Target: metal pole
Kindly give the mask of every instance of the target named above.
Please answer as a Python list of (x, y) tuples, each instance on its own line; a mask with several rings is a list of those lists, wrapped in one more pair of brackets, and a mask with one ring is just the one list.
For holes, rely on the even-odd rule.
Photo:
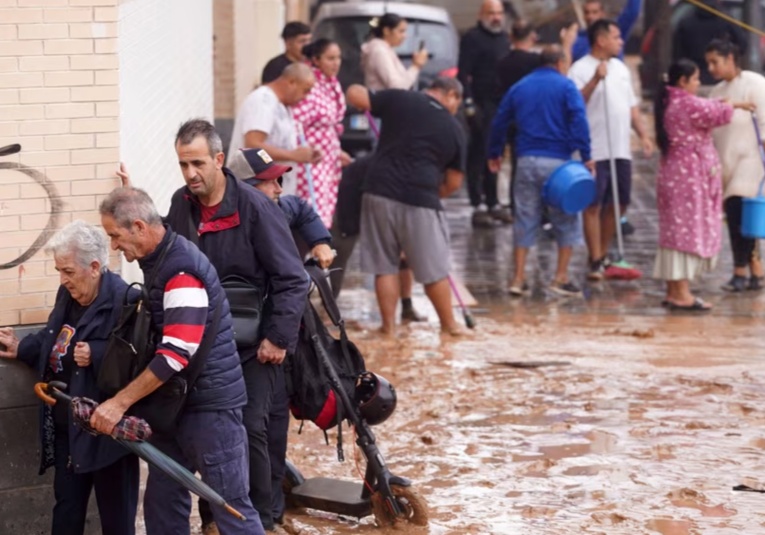
[(612, 194), (614, 205), (615, 225), (616, 229), (619, 261), (623, 260), (624, 256), (624, 251), (623, 238), (621, 226), (621, 214), (618, 187), (618, 181), (616, 163), (613, 153), (611, 138), (611, 127), (610, 123), (608, 103), (607, 82), (606, 78), (603, 79), (603, 95), (608, 154), (611, 178)]

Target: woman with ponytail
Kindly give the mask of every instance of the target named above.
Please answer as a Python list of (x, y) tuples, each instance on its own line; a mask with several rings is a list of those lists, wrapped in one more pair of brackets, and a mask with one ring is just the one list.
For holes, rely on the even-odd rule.
[(416, 83), (422, 68), (428, 61), (428, 52), (424, 48), (414, 52), (412, 56), (412, 64), (408, 69), (404, 66), (395, 50), (405, 41), (408, 23), (405, 19), (393, 13), (387, 13), (381, 17), (371, 20), (371, 39), (362, 45), (361, 63), (364, 74), (364, 85), (371, 90), (394, 89), (411, 89)]
[(341, 63), (341, 50), (337, 43), (329, 39), (321, 38), (303, 47), (303, 55), (310, 61), (316, 82), (310, 93), (292, 109), (294, 119), (303, 132), (309, 146), (320, 148), (322, 155), (321, 160), (312, 165), (311, 172), (315, 199), (311, 198), (307, 174), (306, 165), (298, 165), (297, 195), (309, 202), (316, 202), (315, 209), (327, 227), (331, 226), (337, 200), (338, 185), (341, 175), (341, 167), (351, 162), (350, 156), (341, 150), (339, 137), (343, 130), (342, 123), (346, 108), (344, 93), (337, 78)]
[(682, 59), (671, 65), (654, 104), (656, 139), (662, 154), (657, 181), (657, 204), (659, 219), (659, 246), (655, 260), (654, 277), (666, 281), (666, 297), (663, 304), (673, 310), (709, 311), (712, 306), (690, 293), (690, 282), (702, 273), (713, 268), (721, 246), (722, 196), (721, 165), (711, 137), (712, 129), (730, 122), (735, 108), (748, 109), (752, 106), (747, 103), (728, 104), (724, 102), (700, 98), (697, 94), (700, 84), (698, 66), (690, 60)]
[[(722, 289), (732, 292), (762, 289), (765, 273), (756, 240), (742, 235), (741, 230), (743, 199), (756, 196), (761, 179), (765, 173), (752, 120), (751, 108), (735, 112), (729, 124), (715, 131), (713, 137), (722, 165), (723, 200), (734, 265), (733, 276)], [(711, 91), (710, 97), (734, 101), (744, 101), (753, 103), (757, 109), (756, 119), (761, 131), (765, 131), (765, 77), (752, 71), (742, 70), (740, 63), (740, 51), (736, 45), (727, 40), (715, 39), (707, 46), (705, 56), (710, 73), (718, 82)]]

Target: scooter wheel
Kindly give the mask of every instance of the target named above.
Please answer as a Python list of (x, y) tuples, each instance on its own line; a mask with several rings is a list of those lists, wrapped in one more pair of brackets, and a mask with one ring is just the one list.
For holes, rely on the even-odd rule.
[(373, 514), (377, 523), (381, 527), (394, 526), (398, 523), (408, 523), (419, 526), (426, 526), (428, 523), (428, 510), (427, 503), (424, 498), (414, 491), (412, 487), (408, 487), (392, 484), (391, 489), (399, 506), (403, 510), (403, 515), (398, 517), (391, 511), (384, 497), (380, 491), (373, 493), (370, 500)]

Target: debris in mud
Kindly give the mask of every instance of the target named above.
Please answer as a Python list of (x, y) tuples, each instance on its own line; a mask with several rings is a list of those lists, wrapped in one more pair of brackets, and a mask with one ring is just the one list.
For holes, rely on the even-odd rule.
[(615, 525), (619, 524), (628, 520), (628, 518), (618, 513), (596, 512), (591, 515), (592, 519), (597, 523), (601, 525)]
[(618, 328), (613, 330), (604, 332), (604, 335), (617, 336), (625, 336), (634, 337), (640, 339), (649, 339), (655, 337), (655, 333), (653, 329), (645, 329), (623, 330)]
[(422, 435), (420, 438), (421, 442), (426, 445), (432, 445), (434, 444), (434, 440), (432, 436), (428, 435)]
[(543, 367), (562, 366), (567, 366), (572, 363), (565, 361), (501, 361), (499, 362), (492, 362), (492, 364), (506, 366), (516, 368), (530, 369)]

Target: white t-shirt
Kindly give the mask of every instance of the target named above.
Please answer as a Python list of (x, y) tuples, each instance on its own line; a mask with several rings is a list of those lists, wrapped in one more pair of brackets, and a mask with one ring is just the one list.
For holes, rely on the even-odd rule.
[[(606, 123), (604, 93), (608, 96), (608, 109), (612, 156), (616, 159), (632, 159), (630, 144), (631, 128), (631, 109), (639, 103), (634, 91), (629, 68), (619, 59), (613, 58), (608, 61), (606, 78), (597, 85), (586, 106), (591, 138), (592, 158), (596, 161), (609, 160), (609, 149)], [(601, 61), (589, 54), (574, 63), (569, 70), (568, 75), (580, 91), (592, 78)], [(604, 92), (604, 82), (607, 86)]]
[[(267, 144), (288, 150), (294, 150), (297, 146), (297, 131), (290, 110), (280, 102), (272, 89), (267, 86), (261, 86), (247, 96), (238, 113), (234, 125), (228, 155), (229, 163), (234, 153), (244, 146), (244, 139), (246, 134), (251, 131), (259, 131), (267, 134)], [(295, 162), (279, 162), (292, 166), (293, 170), (285, 174), (283, 178), (283, 189), (285, 195), (295, 194), (297, 190), (296, 166)]]

